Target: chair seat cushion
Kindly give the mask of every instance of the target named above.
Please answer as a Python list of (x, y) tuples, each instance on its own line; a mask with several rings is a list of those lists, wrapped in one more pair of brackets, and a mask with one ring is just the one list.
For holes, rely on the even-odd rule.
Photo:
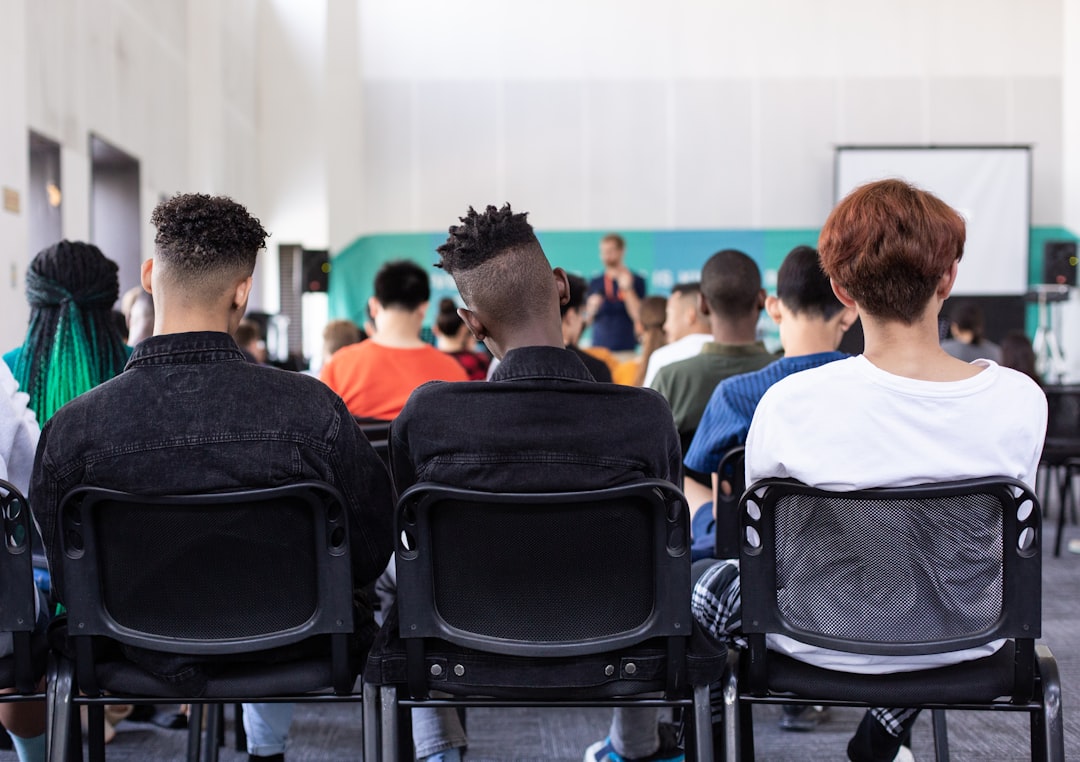
[[(440, 640), (426, 639), (425, 667), (429, 688), (455, 695), (489, 696), (495, 698), (557, 698), (596, 699), (635, 695), (664, 690), (667, 676), (667, 653), (665, 639), (653, 640), (614, 652), (575, 657), (531, 658), (493, 654), (457, 646)], [(364, 681), (376, 685), (403, 685), (407, 684), (406, 643), (399, 635), (396, 607), (392, 606), (369, 654), (364, 673)], [(694, 624), (693, 632), (686, 645), (687, 673), (682, 685), (706, 685), (720, 680), (726, 661), (726, 648)]]
[[(333, 678), (329, 660), (325, 659), (307, 659), (263, 665), (250, 663), (239, 664), (234, 667), (220, 669), (206, 679), (205, 689), (197, 698), (259, 697), (293, 695), (325, 690), (331, 686)], [(183, 690), (183, 686), (161, 680), (129, 661), (107, 661), (97, 663), (95, 673), (101, 688), (110, 693), (175, 698), (196, 698)]]
[(860, 701), (875, 706), (911, 706), (926, 702), (943, 703), (980, 703), (1011, 695), (1013, 688), (1015, 645), (1010, 640), (995, 654), (984, 658), (930, 670), (873, 675), (859, 674), (822, 669), (770, 651), (766, 662), (770, 695), (788, 695), (818, 698), (822, 700)]

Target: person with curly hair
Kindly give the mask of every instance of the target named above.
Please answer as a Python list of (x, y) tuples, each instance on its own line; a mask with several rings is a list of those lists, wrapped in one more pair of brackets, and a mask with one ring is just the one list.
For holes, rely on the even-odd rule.
[[(43, 429), (29, 497), (42, 531), (56, 594), (63, 603), (67, 590), (62, 572), (59, 512), (60, 499), (76, 486), (86, 485), (139, 494), (198, 494), (271, 487), (312, 479), (333, 484), (345, 498), (354, 581), (358, 590), (375, 580), (386, 565), (392, 550), (393, 497), (386, 469), (339, 397), (314, 378), (248, 362), (232, 337), (246, 311), (257, 255), (268, 233), (243, 206), (226, 197), (186, 193), (159, 203), (151, 218), (157, 229), (154, 256), (142, 266), (142, 283), (155, 303), (155, 334), (138, 344), (124, 373), (74, 400), (50, 419)], [(123, 647), (123, 656), (153, 677), (191, 695), (201, 695), (221, 660)], [(244, 713), (250, 759), (283, 759), (292, 712), (290, 704), (247, 704)], [(371, 612), (360, 595), (354, 621), (357, 664), (378, 632)], [(324, 652), (325, 642), (306, 641), (271, 655), (277, 661)], [(207, 554), (232, 552), (226, 537), (207, 537)], [(152, 574), (158, 579), (183, 573), (164, 557)]]
[(24, 343), (3, 357), (22, 389), (30, 398), (29, 406), (43, 424), (67, 402), (122, 372), (131, 352), (112, 319), (112, 307), (119, 295), (118, 266), (92, 244), (63, 240), (39, 252), (31, 262), (26, 275), (26, 295), (32, 311)]

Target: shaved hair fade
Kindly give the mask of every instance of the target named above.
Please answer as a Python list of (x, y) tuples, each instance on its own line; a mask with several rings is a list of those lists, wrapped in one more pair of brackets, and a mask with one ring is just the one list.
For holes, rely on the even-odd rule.
[(470, 207), (465, 216), (458, 218), (461, 224), (450, 226), (447, 241), (436, 249), (441, 259), (436, 265), (452, 276), (467, 307), (489, 321), (496, 321), (508, 326), (520, 326), (538, 317), (547, 315), (558, 306), (558, 297), (551, 266), (527, 218), (527, 213), (514, 213), (508, 203), (499, 208), (489, 204), (482, 213)]
[(156, 257), (169, 281), (207, 302), (217, 300), (236, 280), (252, 276), (258, 252), (264, 248), (267, 235), (259, 220), (240, 204), (227, 197), (202, 194), (179, 194), (158, 204), (151, 214), (151, 222), (156, 227), (155, 245)]

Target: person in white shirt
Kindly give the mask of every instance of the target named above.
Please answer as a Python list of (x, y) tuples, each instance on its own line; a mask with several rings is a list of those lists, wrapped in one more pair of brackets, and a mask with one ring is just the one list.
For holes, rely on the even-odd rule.
[[(746, 484), (770, 477), (790, 477), (810, 485), (834, 491), (901, 486), (989, 476), (1014, 477), (1033, 487), (1045, 433), (1048, 407), (1042, 390), (1028, 377), (983, 358), (969, 364), (948, 355), (938, 343), (938, 313), (954, 285), (966, 235), (963, 217), (934, 196), (898, 180), (884, 180), (857, 188), (832, 211), (818, 240), (822, 264), (840, 301), (859, 310), (865, 333), (865, 354), (787, 377), (770, 388), (756, 409), (746, 443)], [(779, 637), (770, 639), (769, 647), (818, 667), (861, 673), (886, 673), (917, 670), (984, 657), (1001, 648), (1001, 640), (968, 650), (925, 657), (890, 657), (839, 653)], [(741, 616), (737, 562), (718, 562), (699, 579), (693, 598), (694, 616), (715, 634), (735, 641)], [(846, 749), (851, 760), (912, 759), (907, 743), (917, 710), (880, 708), (869, 711)], [(979, 589), (964, 589), (968, 595), (980, 595)]]
[(668, 343), (664, 346), (657, 349), (650, 356), (643, 385), (651, 388), (653, 380), (660, 369), (670, 364), (696, 356), (704, 345), (713, 340), (712, 333), (707, 316), (703, 315), (699, 306), (700, 283), (695, 282), (676, 285), (672, 290), (667, 302), (664, 329)]
[[(29, 397), (18, 389), (18, 383), (5, 363), (0, 363), (0, 478), (12, 484), (26, 497), (40, 433), (35, 413), (28, 407)], [(46, 715), (44, 702), (0, 703), (0, 719), (12, 740), (21, 762), (35, 762), (45, 760), (45, 727)], [(10, 633), (1, 633), (0, 638), (0, 656), (11, 655), (13, 646)], [(42, 615), (44, 607), (39, 595), (37, 602), (39, 626), (43, 628), (46, 622)]]

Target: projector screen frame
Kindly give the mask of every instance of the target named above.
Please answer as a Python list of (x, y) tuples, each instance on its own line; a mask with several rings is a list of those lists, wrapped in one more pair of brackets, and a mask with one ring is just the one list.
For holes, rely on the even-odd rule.
[(960, 151), (986, 151), (1021, 150), (1027, 152), (1027, 196), (1025, 208), (1025, 226), (1027, 233), (1024, 242), (1024, 257), (1026, 272), (1030, 273), (1031, 261), (1031, 235), (1034, 187), (1032, 143), (949, 144), (945, 143), (915, 144), (905, 144), (870, 143), (866, 144), (834, 144), (833, 181), (833, 207), (842, 200), (840, 183), (841, 177), (840, 170), (841, 152), (846, 151), (927, 151), (939, 150)]

